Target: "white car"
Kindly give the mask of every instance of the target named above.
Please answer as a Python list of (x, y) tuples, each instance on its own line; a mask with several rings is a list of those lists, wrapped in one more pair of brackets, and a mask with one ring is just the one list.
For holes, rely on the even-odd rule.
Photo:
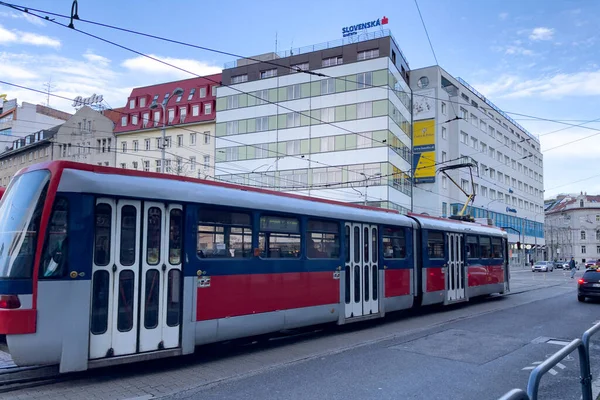
[(532, 272), (540, 271), (543, 272), (550, 272), (554, 270), (553, 262), (549, 261), (537, 261), (532, 267)]

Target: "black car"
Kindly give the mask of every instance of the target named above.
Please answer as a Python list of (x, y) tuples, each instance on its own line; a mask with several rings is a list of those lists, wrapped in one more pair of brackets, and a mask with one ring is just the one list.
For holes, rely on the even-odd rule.
[(581, 303), (588, 297), (593, 297), (600, 298), (600, 269), (593, 268), (585, 271), (583, 277), (578, 280), (578, 299)]

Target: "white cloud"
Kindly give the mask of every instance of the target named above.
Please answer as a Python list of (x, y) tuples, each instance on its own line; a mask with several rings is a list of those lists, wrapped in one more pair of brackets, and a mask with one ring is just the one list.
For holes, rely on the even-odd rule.
[(37, 75), (28, 70), (19, 67), (8, 65), (3, 65), (0, 69), (2, 78), (7, 79), (19, 80), (28, 79), (33, 79), (37, 77)]
[(508, 18), (509, 14), (505, 12), (503, 12), (499, 14), (498, 17), (501, 20), (506, 20)]
[(99, 55), (96, 54), (88, 50), (83, 56), (85, 58), (89, 61), (103, 65), (108, 65), (111, 61), (111, 60), (103, 56)]
[(553, 37), (554, 33), (554, 29), (550, 28), (542, 27), (536, 27), (531, 33), (528, 38), (534, 41), (545, 40), (551, 40)]
[(29, 44), (37, 46), (46, 46), (55, 48), (59, 48), (61, 46), (61, 42), (57, 39), (51, 38), (47, 36), (39, 35), (32, 33), (22, 32), (20, 37), (19, 42), (25, 44)]
[(23, 19), (32, 24), (39, 26), (45, 26), (45, 24), (43, 20), (30, 14), (21, 12), (22, 13), (6, 12), (0, 12), (0, 17), (3, 17), (15, 19)]
[(506, 46), (505, 50), (505, 54), (510, 55), (518, 55), (533, 56), (534, 52), (531, 50), (518, 46)]
[[(182, 71), (165, 64), (140, 56), (129, 59), (126, 59), (121, 65), (129, 70), (133, 72), (143, 73), (155, 75), (169, 75), (176, 78), (192, 78), (193, 75)], [(159, 56), (150, 54), (150, 56), (170, 64), (191, 72), (200, 76), (215, 74), (221, 72), (221, 68), (204, 62), (191, 59), (181, 59)]]
[(0, 44), (8, 45), (13, 44), (27, 44), (37, 46), (45, 46), (49, 47), (58, 48), (61, 46), (61, 42), (57, 39), (52, 38), (50, 37), (29, 32), (24, 32), (16, 30), (9, 31), (0, 25)]
[(526, 79), (512, 75), (504, 75), (492, 82), (475, 85), (475, 87), (487, 96), (502, 98), (512, 98), (535, 97), (550, 99), (559, 99), (565, 97), (600, 96), (600, 68), (595, 70), (575, 72), (576, 73), (556, 73), (552, 75), (542, 76), (538, 78)]

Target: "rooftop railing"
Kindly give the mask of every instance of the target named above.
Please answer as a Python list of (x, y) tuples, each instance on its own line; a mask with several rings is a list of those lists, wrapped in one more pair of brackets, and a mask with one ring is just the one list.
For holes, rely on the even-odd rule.
[[(273, 53), (277, 56), (275, 59), (263, 61), (272, 61), (278, 58), (284, 58), (296, 55), (338, 47), (345, 45), (362, 42), (385, 37), (390, 37), (400, 52), (400, 55), (407, 65), (408, 65), (406, 58), (400, 49), (400, 47), (391, 33), (391, 31), (387, 29), (383, 29), (375, 31), (346, 37), (332, 41), (297, 48)], [(238, 66), (238, 60), (237, 60), (224, 64), (224, 69), (234, 68)], [(241, 60), (252, 59), (260, 59), (258, 56), (256, 57), (249, 57)]]

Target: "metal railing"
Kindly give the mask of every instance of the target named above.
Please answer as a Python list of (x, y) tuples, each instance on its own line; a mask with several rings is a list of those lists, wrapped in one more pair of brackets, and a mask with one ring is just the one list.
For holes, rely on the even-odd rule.
[[(397, 43), (390, 30), (386, 29), (382, 29), (371, 32), (364, 33), (326, 42), (273, 53), (276, 57), (273, 59), (264, 61), (275, 61), (279, 58), (285, 58), (294, 55), (298, 55), (331, 48), (338, 47), (348, 44), (352, 44), (389, 36), (396, 46), (399, 51), (402, 58), (408, 66), (408, 62), (406, 58)], [(238, 66), (238, 60), (224, 63), (224, 69), (234, 68)], [(242, 60), (258, 58), (259, 57), (249, 57), (247, 58), (242, 58)]]
[(562, 360), (575, 351), (578, 350), (580, 369), (580, 380), (582, 396), (582, 400), (592, 400), (592, 378), (590, 362), (590, 340), (592, 336), (600, 331), (600, 322), (591, 328), (585, 331), (581, 339), (576, 339), (551, 356), (533, 370), (530, 375), (527, 386), (527, 393), (520, 389), (513, 389), (502, 396), (499, 400), (538, 400), (539, 387), (542, 377)]

